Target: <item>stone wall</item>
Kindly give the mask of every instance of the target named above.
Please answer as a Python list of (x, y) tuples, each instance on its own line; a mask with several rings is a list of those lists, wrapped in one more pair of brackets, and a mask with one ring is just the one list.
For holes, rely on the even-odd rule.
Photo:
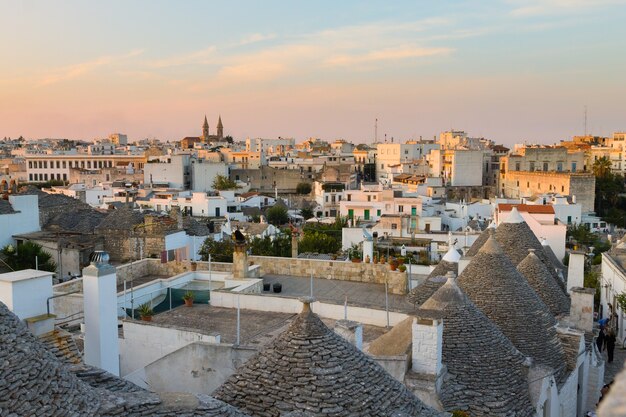
[(576, 196), (576, 201), (581, 204), (582, 213), (594, 211), (595, 176), (590, 173), (582, 173), (527, 171), (511, 171), (509, 170), (501, 180), (501, 188), (506, 198), (517, 198), (550, 192), (554, 192), (570, 196)]
[(298, 259), (277, 257), (249, 256), (248, 260), (261, 266), (261, 276), (266, 274), (287, 275), (302, 277), (308, 277), (312, 274), (316, 277), (322, 277), (338, 280), (382, 284), (388, 282), (390, 292), (394, 294), (407, 294), (407, 272), (391, 271), (388, 264), (358, 263), (351, 262), (308, 259)]

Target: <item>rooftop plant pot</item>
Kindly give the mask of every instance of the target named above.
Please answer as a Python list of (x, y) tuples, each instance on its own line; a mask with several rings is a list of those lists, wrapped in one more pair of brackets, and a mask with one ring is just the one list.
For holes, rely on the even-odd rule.
[(192, 307), (193, 305), (194, 300), (192, 299), (184, 299), (185, 305), (187, 307)]
[(152, 316), (150, 315), (142, 316), (144, 315), (140, 316), (142, 321), (144, 321), (151, 322), (152, 320)]
[(191, 271), (196, 271), (197, 269), (197, 263), (195, 262), (191, 262)]

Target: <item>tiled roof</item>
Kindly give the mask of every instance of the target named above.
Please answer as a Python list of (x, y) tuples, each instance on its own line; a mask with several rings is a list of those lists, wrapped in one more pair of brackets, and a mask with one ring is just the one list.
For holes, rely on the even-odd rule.
[(544, 214), (555, 214), (554, 207), (551, 205), (540, 205), (512, 204), (508, 204), (502, 203), (497, 206), (499, 212), (507, 212), (511, 211), (513, 207), (516, 207), (518, 211), (531, 213)]
[(111, 229), (116, 230), (130, 230), (135, 226), (144, 222), (144, 215), (141, 213), (130, 208), (125, 207), (120, 209), (111, 210), (101, 222), (96, 229), (101, 230)]
[(448, 376), (444, 380), (440, 394), (444, 408), (449, 411), (464, 410), (474, 417), (486, 416), (535, 416), (535, 411), (531, 405), (526, 374), (525, 358), (502, 333), (495, 324), (484, 315), (469, 299), (457, 285), (456, 279), (452, 276), (421, 306), (428, 311), (443, 311), (443, 340), (442, 361), (446, 365)]
[(558, 316), (562, 314), (568, 314), (570, 310), (570, 299), (562, 290), (558, 284), (550, 274), (545, 265), (537, 256), (534, 249), (529, 249), (529, 253), (525, 259), (517, 266), (517, 270), (525, 277), (531, 286), (548, 307), (554, 316)]
[(458, 263), (450, 262), (442, 260), (431, 272), (426, 280), (421, 284), (411, 290), (407, 296), (407, 300), (412, 304), (417, 307), (433, 295), (446, 281), (445, 275), (449, 272), (458, 273)]
[(0, 302), (0, 395), (0, 416), (32, 416), (36, 415), (49, 416), (125, 416), (129, 417), (150, 416), (213, 416), (244, 417), (247, 416), (232, 407), (206, 396), (196, 397), (192, 403), (187, 405), (164, 404), (158, 395), (145, 391), (101, 370), (89, 367), (72, 370), (72, 366), (62, 361), (45, 347), (5, 305)]
[(43, 228), (50, 229), (59, 229), (64, 231), (84, 233), (88, 234), (93, 233), (94, 229), (98, 226), (107, 215), (107, 214), (91, 208), (81, 208), (73, 210), (69, 210), (59, 214), (50, 219)]
[(500, 329), (523, 354), (532, 358), (540, 364), (551, 367), (556, 373), (559, 382), (564, 374), (562, 366), (565, 362), (564, 354), (555, 330), (557, 323), (553, 315), (524, 277), (517, 270), (495, 239), (490, 237), (459, 276), (458, 282), (460, 287), (485, 315), (497, 325)]
[(303, 416), (313, 417), (320, 416), (435, 416), (440, 414), (426, 406), (403, 385), (392, 377), (374, 361), (324, 325), (317, 315), (312, 312), (306, 302), (305, 307), (288, 329), (257, 355), (249, 360), (215, 392), (216, 397), (256, 417)]

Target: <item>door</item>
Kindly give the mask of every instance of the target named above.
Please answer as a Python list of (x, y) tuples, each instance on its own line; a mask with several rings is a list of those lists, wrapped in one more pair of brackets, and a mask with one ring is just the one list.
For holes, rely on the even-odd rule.
[(370, 211), (369, 209), (365, 209), (364, 212), (364, 218), (365, 220), (369, 220), (370, 218)]
[(220, 217), (220, 207), (216, 207), (215, 210), (215, 215), (216, 217)]
[(416, 216), (417, 212), (416, 211), (416, 207), (412, 207), (411, 210), (411, 214), (412, 216)]
[(353, 209), (349, 209), (348, 211), (348, 215), (349, 219), (353, 219), (354, 217), (354, 211)]

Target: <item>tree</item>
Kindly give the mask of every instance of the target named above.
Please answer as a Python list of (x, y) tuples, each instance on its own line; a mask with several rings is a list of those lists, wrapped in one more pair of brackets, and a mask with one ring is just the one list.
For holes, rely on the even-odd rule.
[(308, 207), (307, 207), (300, 209), (300, 215), (305, 219), (303, 220), (307, 220), (315, 216), (312, 208)]
[(611, 174), (612, 163), (607, 157), (602, 157), (594, 161), (592, 169), (595, 176), (602, 178), (608, 178)]
[(306, 182), (302, 182), (297, 184), (296, 191), (299, 194), (310, 194), (312, 190), (311, 184)]
[(236, 183), (235, 181), (231, 180), (225, 176), (221, 175), (217, 175), (214, 180), (212, 185), (214, 189), (219, 191), (222, 190), (230, 190), (240, 188)]
[(232, 144), (234, 141), (232, 136), (228, 135), (224, 137), (223, 140), (227, 142)]
[(229, 240), (215, 241), (213, 238), (209, 237), (204, 241), (199, 251), (202, 261), (209, 261), (209, 253), (211, 256), (211, 260), (217, 262), (233, 262), (233, 255), (234, 247), (233, 242)]
[(50, 254), (43, 250), (42, 246), (33, 242), (28, 241), (16, 247), (12, 245), (8, 245), (2, 248), (0, 252), (4, 257), (7, 265), (14, 270), (33, 269), (37, 267), (40, 270), (55, 272), (57, 267)]
[(273, 225), (278, 226), (285, 224), (289, 221), (288, 211), (285, 206), (279, 205), (275, 205), (266, 210), (265, 214), (268, 222)]
[(287, 229), (272, 237), (267, 236), (263, 237), (256, 237), (250, 240), (250, 250), (253, 255), (266, 256), (287, 257), (291, 257), (291, 232)]
[(327, 234), (316, 231), (311, 232), (306, 232), (299, 243), (299, 253), (311, 252), (313, 253), (332, 254), (337, 253), (341, 248), (341, 241)]

